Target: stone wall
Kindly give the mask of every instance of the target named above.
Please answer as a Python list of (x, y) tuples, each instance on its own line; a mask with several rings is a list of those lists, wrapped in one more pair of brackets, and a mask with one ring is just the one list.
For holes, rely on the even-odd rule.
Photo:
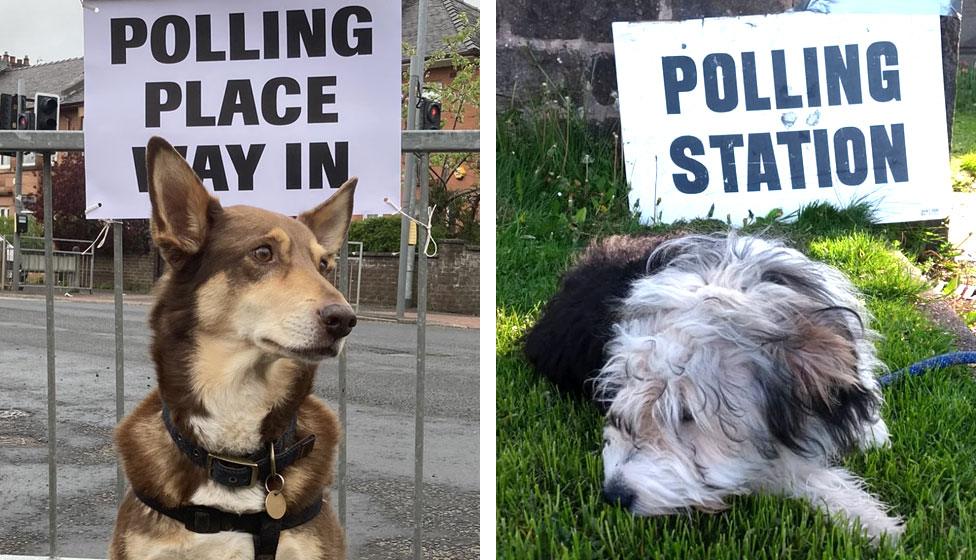
[(497, 67), (496, 98), (498, 111), (523, 107), (555, 93), (569, 96), (574, 107), (581, 107), (587, 120), (602, 123), (618, 119), (616, 72), (610, 24), (615, 21), (645, 21), (674, 20), (705, 17), (778, 13), (794, 6), (794, 0), (629, 0), (606, 2), (602, 0), (507, 0), (499, 3), (496, 29), (497, 37)]

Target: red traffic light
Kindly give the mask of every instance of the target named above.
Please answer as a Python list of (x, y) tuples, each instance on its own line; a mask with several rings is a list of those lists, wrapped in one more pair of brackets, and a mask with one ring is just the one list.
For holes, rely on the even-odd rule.
[(425, 130), (439, 130), (441, 122), (441, 106), (440, 102), (421, 97), (420, 104), (420, 108), (423, 110), (421, 128)]

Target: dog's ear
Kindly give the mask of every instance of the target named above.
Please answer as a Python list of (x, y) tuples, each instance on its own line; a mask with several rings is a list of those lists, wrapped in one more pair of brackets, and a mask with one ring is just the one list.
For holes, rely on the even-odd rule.
[(588, 398), (592, 397), (603, 412), (613, 399), (614, 389), (604, 385), (600, 395), (594, 395), (594, 379), (607, 359), (604, 349), (613, 332), (613, 325), (621, 300), (627, 296), (633, 281), (644, 275), (648, 256), (665, 238), (658, 236), (629, 236), (617, 235), (591, 242), (572, 268), (565, 272), (560, 282), (559, 291), (549, 300), (536, 323), (526, 334), (522, 342), (525, 355), (536, 370), (558, 386), (561, 390)]
[(220, 210), (219, 202), (208, 193), (197, 176), (184, 159), (167, 141), (159, 137), (152, 137), (148, 143), (146, 152), (149, 192), (152, 208), (151, 229), (152, 237), (162, 256), (171, 266), (178, 267), (202, 248), (208, 232), (212, 213)]
[(349, 179), (326, 201), (315, 208), (300, 215), (298, 219), (311, 230), (328, 254), (337, 254), (345, 239), (352, 217), (354, 194), (358, 179), (354, 177)]
[(863, 386), (858, 373), (858, 359), (854, 336), (846, 322), (836, 315), (815, 313), (810, 316), (796, 319), (795, 328), (786, 339), (775, 345), (773, 364), (774, 372), (768, 372), (762, 386), (765, 394), (767, 421), (772, 435), (784, 445), (801, 453), (811, 453), (811, 422), (819, 421), (831, 439), (834, 447), (844, 452), (855, 448), (864, 422), (870, 421), (876, 414), (880, 403), (877, 393), (871, 388)]

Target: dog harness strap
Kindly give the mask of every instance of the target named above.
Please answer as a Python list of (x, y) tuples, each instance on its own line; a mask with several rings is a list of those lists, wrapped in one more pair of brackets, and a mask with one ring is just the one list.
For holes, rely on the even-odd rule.
[[(271, 473), (270, 459), (266, 450), (241, 458), (214, 454), (195, 444), (179, 432), (173, 421), (168, 407), (163, 403), (162, 418), (173, 441), (183, 454), (193, 463), (207, 470), (208, 477), (219, 484), (233, 488), (251, 486), (257, 482), (265, 480)], [(284, 434), (274, 444), (276, 451), (276, 461), (278, 470), (282, 470), (310, 453), (314, 447), (315, 435), (311, 434), (285, 448), (288, 443), (294, 440), (297, 430), (297, 415), (292, 420)]]
[(280, 520), (275, 520), (269, 519), (261, 523), (260, 529), (258, 533), (254, 535), (255, 560), (274, 560), (282, 528)]
[(281, 531), (293, 528), (312, 520), (320, 513), (323, 506), (323, 499), (321, 495), (302, 511), (292, 515), (287, 515), (279, 520), (274, 520), (264, 512), (244, 514), (227, 512), (208, 506), (190, 505), (173, 508), (164, 506), (160, 502), (132, 489), (135, 496), (148, 507), (161, 514), (182, 523), (186, 529), (199, 534), (211, 534), (225, 531), (242, 532), (252, 534), (254, 538), (255, 556), (256, 560), (274, 560)]

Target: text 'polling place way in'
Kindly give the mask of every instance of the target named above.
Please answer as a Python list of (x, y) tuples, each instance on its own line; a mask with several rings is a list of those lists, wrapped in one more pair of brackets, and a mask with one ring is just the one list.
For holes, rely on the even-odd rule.
[(363, 214), (385, 212), (384, 197), (396, 198), (400, 175), (401, 72), (400, 5), (379, 0), (330, 1), (284, 0), (273, 5), (255, 0), (237, 2), (176, 0), (163, 3), (146, 0), (95, 0), (85, 14), (86, 122), (99, 124), (86, 135), (87, 204), (102, 204), (90, 217), (109, 218), (147, 218), (149, 208), (144, 147), (151, 136), (163, 136), (182, 153), (204, 183), (225, 204), (247, 204), (295, 215), (323, 201), (350, 176), (360, 177), (355, 212)]

